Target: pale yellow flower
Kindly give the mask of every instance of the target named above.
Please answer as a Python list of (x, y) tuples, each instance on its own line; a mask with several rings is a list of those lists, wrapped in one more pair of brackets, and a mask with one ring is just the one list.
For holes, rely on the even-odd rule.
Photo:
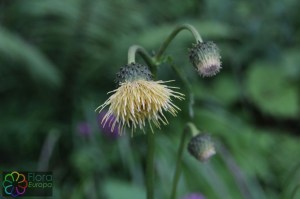
[(160, 128), (161, 123), (165, 125), (169, 123), (164, 115), (164, 111), (171, 113), (174, 117), (180, 109), (172, 102), (172, 97), (180, 100), (184, 99), (183, 94), (182, 94), (171, 89), (177, 88), (165, 85), (166, 81), (156, 81), (140, 79), (121, 82), (116, 90), (109, 92), (110, 93), (114, 93), (100, 106), (96, 109), (102, 110), (109, 105), (109, 108), (101, 123), (105, 126), (109, 120), (110, 116), (114, 115), (117, 118), (110, 124), (108, 124), (113, 132), (114, 128), (119, 128), (119, 132), (123, 134), (125, 126), (126, 126), (132, 130), (132, 132), (138, 128), (143, 130), (148, 122), (153, 133), (151, 122), (157, 127)]

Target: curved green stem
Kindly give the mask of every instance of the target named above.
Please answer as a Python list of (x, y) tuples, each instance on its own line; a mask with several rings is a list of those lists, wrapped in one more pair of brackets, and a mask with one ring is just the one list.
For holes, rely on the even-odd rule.
[(155, 72), (156, 74), (157, 67), (149, 53), (142, 47), (138, 45), (132, 45), (128, 50), (128, 64), (133, 63), (135, 63), (136, 59), (136, 54), (139, 53), (140, 55), (144, 60), (150, 69), (154, 76)]
[(159, 60), (170, 43), (174, 38), (180, 31), (185, 29), (190, 31), (193, 35), (196, 41), (197, 42), (201, 42), (203, 41), (199, 33), (198, 32), (192, 25), (188, 24), (184, 24), (177, 26), (164, 42), (161, 46), (157, 53), (155, 57), (155, 60)]
[(175, 173), (173, 179), (172, 191), (171, 194), (170, 199), (174, 199), (176, 198), (176, 194), (177, 186), (180, 176), (181, 172), (181, 168), (182, 164), (181, 164), (185, 141), (189, 132), (191, 132), (191, 135), (194, 136), (199, 133), (199, 131), (195, 126), (193, 123), (189, 122), (186, 125), (185, 129), (183, 131), (180, 141), (180, 143), (177, 156), (176, 166)]

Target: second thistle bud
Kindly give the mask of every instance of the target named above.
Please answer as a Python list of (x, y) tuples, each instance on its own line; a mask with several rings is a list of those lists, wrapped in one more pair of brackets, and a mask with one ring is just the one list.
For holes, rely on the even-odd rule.
[(212, 140), (210, 135), (204, 133), (200, 133), (192, 138), (189, 143), (188, 146), (188, 150), (192, 156), (193, 156), (200, 161), (203, 162), (207, 160), (216, 153), (213, 141)]
[(203, 42), (199, 42), (193, 45), (189, 52), (189, 56), (191, 63), (195, 66), (199, 73), (201, 75), (204, 77), (208, 77), (216, 75), (219, 72), (221, 68), (221, 64), (219, 50), (216, 44), (211, 41), (207, 41)]

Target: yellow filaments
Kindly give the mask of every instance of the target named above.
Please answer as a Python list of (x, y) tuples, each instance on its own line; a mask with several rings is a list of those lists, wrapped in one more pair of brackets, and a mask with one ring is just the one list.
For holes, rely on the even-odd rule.
[[(113, 124), (107, 124), (111, 127), (111, 131), (113, 131), (117, 123), (121, 135), (124, 131), (125, 126), (132, 129), (132, 133), (136, 128), (140, 128), (143, 131), (147, 120), (153, 133), (153, 130), (151, 124), (152, 123), (159, 128), (161, 123), (165, 125), (169, 123), (168, 122), (163, 112), (166, 111), (170, 113), (175, 117), (179, 109), (176, 105), (172, 103), (171, 96), (180, 100), (184, 99), (184, 95), (171, 89), (177, 87), (170, 87), (163, 84), (167, 81), (156, 81), (140, 79), (139, 80), (127, 81), (120, 83), (120, 87), (115, 90), (108, 93), (114, 93), (100, 106), (95, 110), (100, 109), (99, 113), (107, 106), (109, 106), (109, 109), (103, 118), (101, 123), (104, 127), (109, 120)], [(112, 121), (108, 119), (113, 115), (116, 117), (116, 120)]]

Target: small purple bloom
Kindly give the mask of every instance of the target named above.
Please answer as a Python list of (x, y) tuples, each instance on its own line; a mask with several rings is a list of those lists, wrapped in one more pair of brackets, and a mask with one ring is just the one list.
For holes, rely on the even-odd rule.
[(78, 123), (77, 127), (77, 131), (78, 131), (80, 135), (85, 136), (89, 136), (91, 133), (91, 129), (90, 125), (86, 122), (82, 122)]
[(198, 193), (190, 193), (190, 194), (185, 196), (183, 199), (205, 199), (205, 198), (202, 194)]
[(112, 125), (116, 119), (114, 116), (110, 116), (105, 125), (104, 126), (104, 121), (102, 124), (102, 121), (106, 113), (107, 112), (103, 111), (98, 114), (98, 123), (100, 128), (105, 135), (112, 138), (117, 138), (119, 135), (119, 125), (120, 124), (116, 123), (114, 128), (112, 132)]

